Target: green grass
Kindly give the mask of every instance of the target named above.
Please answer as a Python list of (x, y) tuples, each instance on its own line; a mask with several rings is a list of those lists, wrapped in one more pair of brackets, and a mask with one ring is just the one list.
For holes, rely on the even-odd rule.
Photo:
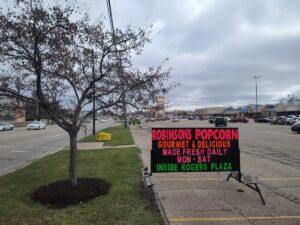
[(97, 142), (97, 138), (96, 137), (98, 136), (94, 135), (89, 135), (88, 137), (87, 135), (85, 139), (85, 137), (81, 139), (80, 138), (80, 142)]
[(141, 179), (141, 162), (139, 158), (139, 148), (123, 148), (121, 149), (95, 150), (90, 150), (78, 151), (78, 177), (85, 177), (105, 179), (113, 185), (108, 195), (96, 198), (89, 202), (77, 206), (73, 206), (63, 209), (49, 209), (37, 203), (33, 203), (29, 198), (30, 194), (41, 186), (59, 180), (68, 178), (68, 163), (69, 151), (61, 151), (37, 161), (25, 168), (4, 176), (0, 178), (0, 224), (11, 225), (48, 225), (52, 224), (67, 225), (95, 224), (108, 225), (163, 225), (163, 220), (157, 209), (151, 208), (144, 188)]
[[(111, 133), (112, 135), (112, 140), (110, 141), (106, 141), (104, 142), (104, 146), (109, 146), (126, 145), (130, 145), (134, 144), (133, 138), (129, 128), (124, 129), (124, 125), (119, 125), (121, 126), (116, 126), (107, 128), (102, 131), (104, 132)], [(83, 138), (79, 141), (93, 142), (97, 141), (96, 136), (92, 135), (91, 135), (84, 138)]]

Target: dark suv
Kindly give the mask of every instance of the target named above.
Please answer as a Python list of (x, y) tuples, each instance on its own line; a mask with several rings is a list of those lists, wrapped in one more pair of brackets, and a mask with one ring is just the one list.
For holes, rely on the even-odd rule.
[(215, 125), (216, 127), (221, 126), (225, 126), (226, 127), (227, 126), (227, 122), (225, 118), (221, 117), (217, 117), (215, 120)]

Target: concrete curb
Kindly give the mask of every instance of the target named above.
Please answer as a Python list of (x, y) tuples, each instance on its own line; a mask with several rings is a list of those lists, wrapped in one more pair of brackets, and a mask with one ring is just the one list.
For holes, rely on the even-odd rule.
[[(166, 212), (161, 202), (154, 185), (152, 188), (154, 195), (154, 199), (156, 203), (156, 205), (161, 214), (163, 218), (164, 222), (165, 225), (169, 225), (170, 223), (167, 216)], [(136, 140), (134, 139), (139, 138), (134, 135), (134, 131), (132, 130), (150, 130), (151, 128), (148, 124), (144, 124), (141, 126), (130, 126), (131, 132), (135, 142), (136, 144)], [(146, 165), (144, 160), (143, 159), (142, 154), (143, 156), (143, 147), (141, 146), (136, 146), (140, 148), (140, 152), (139, 156), (142, 162), (143, 167), (147, 167), (149, 165)]]
[(126, 145), (110, 146), (103, 146), (104, 142), (81, 142), (77, 143), (77, 149), (80, 150), (99, 150), (104, 149), (119, 148), (123, 148), (138, 147), (135, 145)]

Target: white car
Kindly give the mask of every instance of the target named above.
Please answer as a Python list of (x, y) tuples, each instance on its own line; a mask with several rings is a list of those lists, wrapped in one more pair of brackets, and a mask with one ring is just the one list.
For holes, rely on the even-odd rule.
[(46, 123), (42, 121), (35, 121), (31, 122), (31, 123), (27, 125), (27, 130), (34, 130), (38, 129), (37, 130), (41, 129), (45, 129), (46, 127)]
[(179, 121), (178, 117), (174, 117), (170, 120), (173, 122), (179, 122)]
[(232, 121), (231, 120), (231, 118), (229, 117), (224, 117), (224, 119), (228, 122)]
[(100, 123), (106, 123), (108, 121), (105, 119), (100, 119)]
[(300, 123), (300, 118), (298, 118), (294, 120), (292, 125), (298, 123)]
[(292, 124), (294, 121), (295, 120), (297, 119), (297, 116), (293, 115), (288, 115), (285, 119), (288, 124)]
[(11, 130), (15, 129), (14, 128), (14, 125), (10, 123), (6, 122), (0, 122), (0, 131)]

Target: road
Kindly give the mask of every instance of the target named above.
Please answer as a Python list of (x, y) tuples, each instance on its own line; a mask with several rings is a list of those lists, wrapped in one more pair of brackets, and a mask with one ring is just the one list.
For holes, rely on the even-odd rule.
[[(281, 224), (290, 225), (300, 225), (300, 135), (295, 133), (291, 132), (289, 126), (284, 126), (264, 124), (257, 124), (252, 121), (247, 124), (229, 124), (229, 127), (239, 127), (239, 143), (241, 154), (241, 169), (244, 174), (258, 176), (261, 182), (263, 194), (267, 202), (267, 206), (263, 205), (259, 196), (256, 192), (244, 185), (239, 183), (232, 179), (226, 182), (227, 173), (212, 172), (208, 173), (167, 173), (153, 174), (154, 186), (170, 224), (183, 225), (205, 224), (209, 225), (220, 224), (241, 224), (250, 225), (254, 224), (269, 225), (277, 225)], [(138, 146), (142, 149), (142, 158), (145, 165), (150, 166), (151, 133), (149, 129), (134, 129), (133, 133)], [(191, 121), (183, 119), (179, 122), (174, 122), (166, 121), (162, 122), (148, 123), (149, 127), (214, 127), (206, 121)]]
[[(6, 131), (0, 132), (0, 175), (2, 175), (24, 166), (28, 164), (34, 160), (38, 159), (46, 155), (57, 151), (63, 148), (68, 145), (69, 137), (67, 133), (57, 125), (49, 125), (43, 130), (26, 130), (26, 127), (16, 128), (12, 131)], [(96, 123), (96, 130), (103, 129), (110, 126), (115, 123), (113, 120), (109, 120), (105, 123)], [(92, 130), (92, 123), (89, 123), (88, 128), (87, 135), (91, 134)], [(84, 133), (81, 129), (78, 135), (78, 139), (84, 137)]]

